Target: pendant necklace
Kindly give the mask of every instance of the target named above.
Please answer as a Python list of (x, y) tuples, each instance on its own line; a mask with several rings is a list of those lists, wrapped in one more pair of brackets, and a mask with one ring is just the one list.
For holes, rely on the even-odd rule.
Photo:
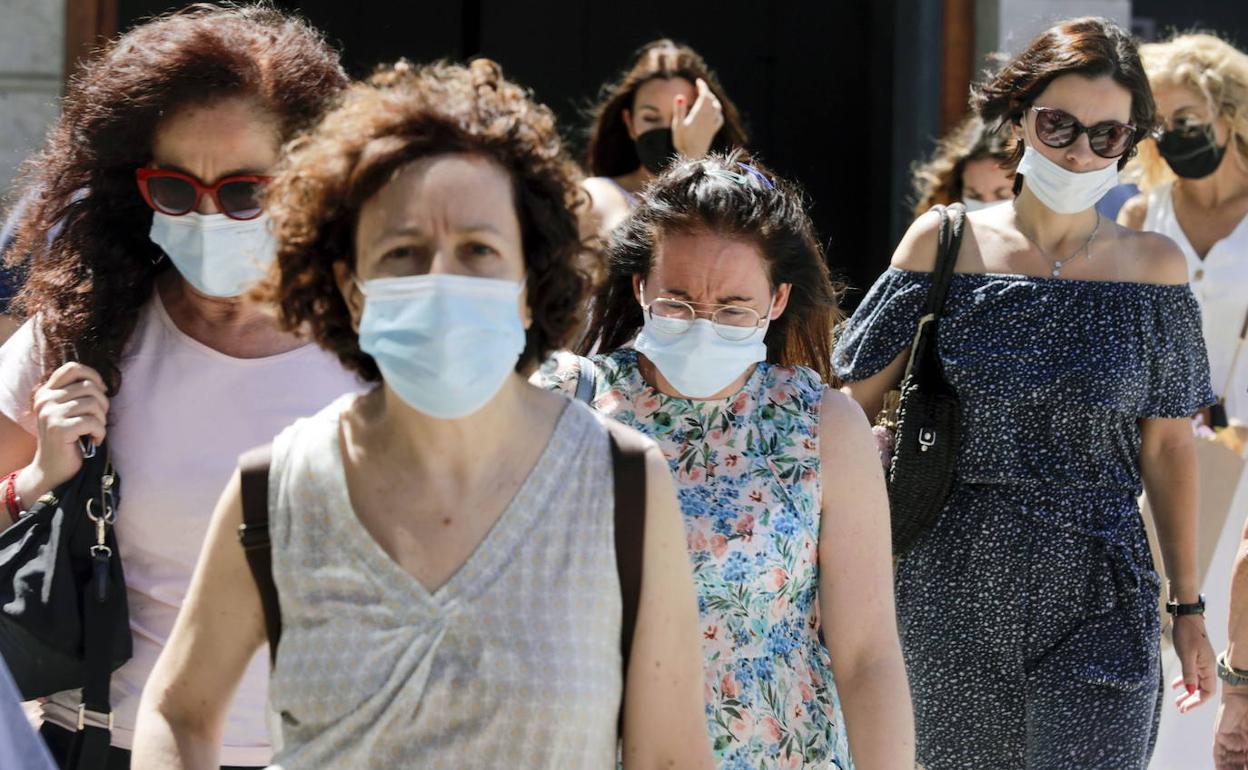
[(1077, 258), (1082, 251), (1091, 261), (1090, 247), (1099, 229), (1101, 218), (1099, 211), (1097, 211), (1095, 225), (1085, 242), (1068, 257), (1064, 259), (1054, 259), (1025, 231), (1020, 226), (1019, 230), (1024, 236), (1040, 253), (1044, 258), (1052, 263), (1051, 276), (1055, 278), (1060, 278), (1062, 268)]

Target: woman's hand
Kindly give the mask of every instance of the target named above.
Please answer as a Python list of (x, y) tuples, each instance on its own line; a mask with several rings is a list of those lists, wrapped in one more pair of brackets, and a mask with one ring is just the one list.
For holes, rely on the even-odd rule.
[(88, 435), (97, 445), (104, 441), (109, 404), (103, 380), (95, 370), (82, 364), (70, 362), (62, 365), (34, 395), (34, 408), (37, 419), (38, 446), (33, 461), (19, 474), (17, 486), (24, 503), (28, 505), (45, 493), (73, 477), (82, 466), (83, 458), (77, 440)]
[(698, 94), (692, 108), (688, 107), (683, 96), (675, 97), (672, 126), (674, 147), (683, 156), (693, 159), (700, 158), (708, 153), (715, 136), (724, 123), (722, 105), (702, 78), (696, 80), (696, 86)]
[(1172, 688), (1182, 690), (1175, 702), (1180, 712), (1185, 713), (1211, 700), (1216, 692), (1215, 654), (1206, 633), (1203, 615), (1179, 615), (1174, 618), (1172, 633), (1174, 647), (1181, 664), (1182, 675), (1174, 680)]
[(1227, 685), (1224, 689), (1215, 726), (1213, 757), (1216, 770), (1245, 770), (1248, 766), (1248, 687), (1234, 687)]

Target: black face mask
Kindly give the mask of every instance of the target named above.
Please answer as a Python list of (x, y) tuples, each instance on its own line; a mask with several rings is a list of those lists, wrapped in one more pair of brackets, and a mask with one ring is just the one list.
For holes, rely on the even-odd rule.
[(1220, 164), (1227, 147), (1225, 144), (1220, 149), (1216, 144), (1212, 123), (1180, 129), (1165, 131), (1157, 142), (1158, 150), (1174, 173), (1180, 177), (1190, 179), (1202, 178), (1214, 172)]
[(655, 175), (661, 174), (676, 154), (673, 141), (673, 133), (671, 128), (658, 128), (649, 130), (637, 136), (635, 140), (635, 149), (643, 166)]

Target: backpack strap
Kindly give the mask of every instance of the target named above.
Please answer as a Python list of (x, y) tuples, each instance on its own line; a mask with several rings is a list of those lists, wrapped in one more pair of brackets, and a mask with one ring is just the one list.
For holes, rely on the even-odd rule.
[(626, 683), (639, 606), (643, 573), (647, 491), (645, 454), (648, 445), (641, 436), (611, 419), (604, 421), (608, 429), (613, 467), (614, 507), (614, 535), (617, 571), (621, 588), (622, 614), (620, 647), (622, 656), (624, 679)]
[(578, 355), (579, 373), (574, 399), (591, 406), (596, 393), (597, 369), (591, 359)]
[(269, 479), (272, 453), (272, 446), (267, 444), (242, 454), (239, 461), (241, 483), (242, 523), (238, 530), (238, 536), (257, 587), (264, 613), (271, 663), (275, 660), (277, 647), (281, 634), (281, 618), (277, 590), (273, 579), (268, 504)]

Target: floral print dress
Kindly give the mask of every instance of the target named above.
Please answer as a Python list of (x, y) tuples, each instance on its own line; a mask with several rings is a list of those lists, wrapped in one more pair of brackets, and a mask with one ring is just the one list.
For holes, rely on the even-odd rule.
[[(638, 370), (636, 350), (625, 349), (589, 359), (598, 369), (592, 406), (597, 410), (648, 435), (659, 444), (671, 466), (679, 496), (697, 589), (705, 663), (707, 724), (720, 769), (753, 770), (760, 768), (851, 768), (847, 740), (827, 650), (820, 640), (817, 602), (821, 483), (818, 427), (824, 384), (811, 369), (759, 363), (739, 393), (720, 400), (690, 400), (666, 396), (647, 384)], [(559, 353), (537, 376), (543, 386), (573, 394), (580, 376), (580, 357)]]

